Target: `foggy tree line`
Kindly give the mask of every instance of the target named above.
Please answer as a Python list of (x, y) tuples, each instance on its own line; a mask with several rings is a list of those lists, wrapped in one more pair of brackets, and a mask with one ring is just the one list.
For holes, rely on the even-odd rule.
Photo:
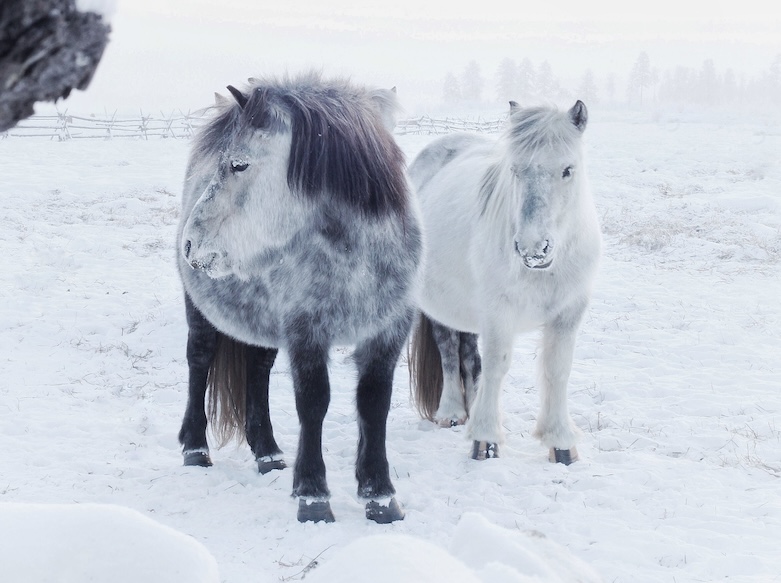
[(650, 59), (646, 53), (640, 53), (629, 77), (627, 96), (629, 103), (658, 103), (680, 105), (695, 105), (707, 107), (733, 106), (760, 107), (781, 105), (781, 54), (777, 55), (765, 70), (758, 75), (750, 77), (744, 73), (728, 68), (720, 70), (712, 59), (707, 59), (698, 67), (679, 66), (661, 71), (653, 66)]
[(648, 53), (641, 51), (630, 70), (623, 77), (610, 73), (599, 76), (588, 68), (578, 79), (563, 82), (556, 76), (549, 62), (534, 63), (529, 57), (518, 61), (505, 57), (492, 76), (486, 77), (477, 61), (470, 61), (458, 75), (448, 71), (443, 82), (443, 101), (448, 105), (476, 106), (486, 102), (501, 104), (513, 100), (523, 103), (580, 99), (590, 105), (600, 103), (626, 104), (636, 107), (645, 107), (656, 104), (711, 107), (760, 107), (781, 105), (781, 54), (777, 55), (764, 71), (752, 77), (729, 68), (721, 70), (712, 59), (707, 59), (698, 67), (678, 66), (662, 70), (654, 65)]

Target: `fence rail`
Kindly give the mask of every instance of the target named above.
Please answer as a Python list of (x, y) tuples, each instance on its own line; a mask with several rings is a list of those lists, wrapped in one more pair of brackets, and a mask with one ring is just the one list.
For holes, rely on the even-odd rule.
[[(104, 118), (90, 117), (83, 117), (63, 113), (56, 115), (37, 115), (21, 121), (14, 127), (0, 134), (0, 138), (47, 138), (51, 140), (133, 138), (137, 139), (166, 138), (183, 139), (190, 138), (196, 130), (207, 118), (201, 114), (175, 114), (155, 116), (141, 114), (135, 117), (113, 116)], [(485, 133), (493, 133), (499, 131), (505, 118), (482, 120), (474, 120), (455, 118), (435, 118), (426, 116), (399, 120), (394, 131), (398, 135), (438, 135), (461, 131)]]
[(494, 133), (500, 130), (506, 118), (501, 118), (486, 120), (471, 120), (456, 118), (434, 118), (426, 116), (416, 118), (401, 120), (396, 124), (395, 133), (401, 135), (413, 134), (418, 135), (432, 135), (445, 134), (463, 131), (481, 133)]

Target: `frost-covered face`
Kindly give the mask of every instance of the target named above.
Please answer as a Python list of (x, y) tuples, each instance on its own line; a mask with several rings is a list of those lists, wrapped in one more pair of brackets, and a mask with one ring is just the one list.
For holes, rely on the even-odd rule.
[(517, 219), (513, 242), (515, 251), (521, 258), (525, 267), (532, 269), (545, 269), (551, 266), (555, 257), (557, 233), (563, 226), (563, 217), (567, 215), (567, 207), (573, 195), (572, 185), (577, 171), (576, 160), (571, 156), (552, 156), (549, 160), (533, 163), (523, 168), (513, 170), (517, 190), (520, 194), (517, 212)]
[(248, 266), (252, 259), (267, 248), (283, 244), (288, 240), (300, 222), (306, 202), (299, 197), (292, 197), (287, 181), (287, 167), (291, 141), (289, 126), (280, 122), (272, 128), (258, 128), (247, 124), (235, 137), (219, 158), (213, 177), (195, 204), (183, 229), (181, 251), (187, 264), (203, 271), (213, 279), (233, 274), (243, 278), (249, 277)]
[(519, 193), (514, 224), (513, 246), (526, 268), (543, 270), (549, 268), (554, 262), (556, 254), (556, 240), (563, 229), (577, 228), (577, 225), (567, 224), (568, 218), (572, 216), (571, 208), (576, 194), (580, 189), (578, 169), (581, 158), (579, 139), (573, 139), (585, 130), (587, 115), (583, 102), (577, 102), (557, 132), (540, 140), (544, 145), (536, 150), (531, 158), (523, 154), (518, 156), (519, 163), (512, 166), (515, 193)]

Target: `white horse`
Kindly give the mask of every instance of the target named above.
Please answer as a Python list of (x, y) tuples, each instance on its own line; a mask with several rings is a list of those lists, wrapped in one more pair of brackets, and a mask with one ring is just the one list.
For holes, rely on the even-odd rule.
[[(408, 170), (421, 204), (427, 241), (420, 304), (421, 314), (410, 345), (411, 385), (421, 414), (444, 425), (467, 424), (467, 436), (473, 441), (472, 458), (496, 457), (503, 438), (500, 407), (502, 383), (510, 366), (515, 335), (539, 329), (543, 330), (539, 375), (541, 403), (535, 434), (550, 451), (551, 460), (568, 464), (578, 458), (575, 447), (578, 431), (567, 410), (567, 387), (578, 328), (587, 307), (601, 249), (601, 235), (584, 168), (581, 139), (587, 123), (587, 108), (580, 100), (565, 113), (552, 108), (521, 108), (513, 101), (506, 129), (497, 140), (474, 134), (453, 134), (434, 141), (418, 155)], [(482, 362), (477, 350), (477, 334), (481, 342)]]

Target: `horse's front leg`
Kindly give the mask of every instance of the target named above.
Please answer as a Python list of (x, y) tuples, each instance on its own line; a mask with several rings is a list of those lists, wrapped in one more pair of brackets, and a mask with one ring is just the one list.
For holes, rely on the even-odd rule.
[(269, 384), (270, 374), (278, 349), (252, 346), (246, 346), (247, 380), (245, 431), (247, 441), (255, 456), (259, 471), (262, 475), (276, 469), (284, 469), (286, 465), (282, 456), (282, 452), (275, 441), (270, 417), (269, 404)]
[(395, 328), (358, 346), (354, 356), (359, 372), (356, 403), (358, 412), (359, 438), (356, 466), (356, 476), (358, 484), (358, 496), (366, 501), (366, 517), (378, 523), (390, 523), (404, 518), (404, 511), (394, 497), (395, 489), (390, 478), (386, 449), (386, 424), (390, 406), (394, 371), (411, 323), (411, 317), (398, 322)]
[(572, 365), (576, 335), (582, 312), (573, 315), (561, 316), (546, 324), (543, 329), (542, 352), (539, 368), (539, 385), (541, 400), (541, 408), (534, 434), (546, 447), (550, 448), (550, 460), (568, 465), (578, 459), (575, 444), (580, 431), (574, 424), (568, 412), (567, 399), (567, 387)]
[(477, 393), (470, 411), (467, 427), (467, 435), (473, 441), (472, 458), (480, 460), (498, 456), (499, 445), (503, 442), (504, 435), (501, 423), (500, 401), (503, 382), (511, 363), (514, 334), (497, 321), (486, 327), (482, 334), (483, 342), (482, 370), (479, 378)]
[(189, 373), (188, 386), (188, 399), (185, 413), (179, 435), (179, 440), (183, 447), (184, 466), (212, 466), (206, 436), (207, 419), (204, 402), (207, 389), (208, 374), (216, 354), (218, 332), (195, 306), (189, 296), (185, 293), (185, 304), (188, 327), (187, 356)]
[(328, 347), (317, 344), (313, 339), (315, 335), (304, 326), (296, 326), (296, 332), (303, 332), (288, 339), (290, 343), (288, 349), (294, 386), (296, 407), (300, 425), (299, 444), (294, 469), (292, 496), (299, 498), (298, 520), (302, 522), (313, 521), (333, 522), (335, 519), (329, 504), (330, 493), (326, 481), (326, 470), (322, 454), (322, 435), (323, 423), (330, 400), (330, 387), (327, 367)]

